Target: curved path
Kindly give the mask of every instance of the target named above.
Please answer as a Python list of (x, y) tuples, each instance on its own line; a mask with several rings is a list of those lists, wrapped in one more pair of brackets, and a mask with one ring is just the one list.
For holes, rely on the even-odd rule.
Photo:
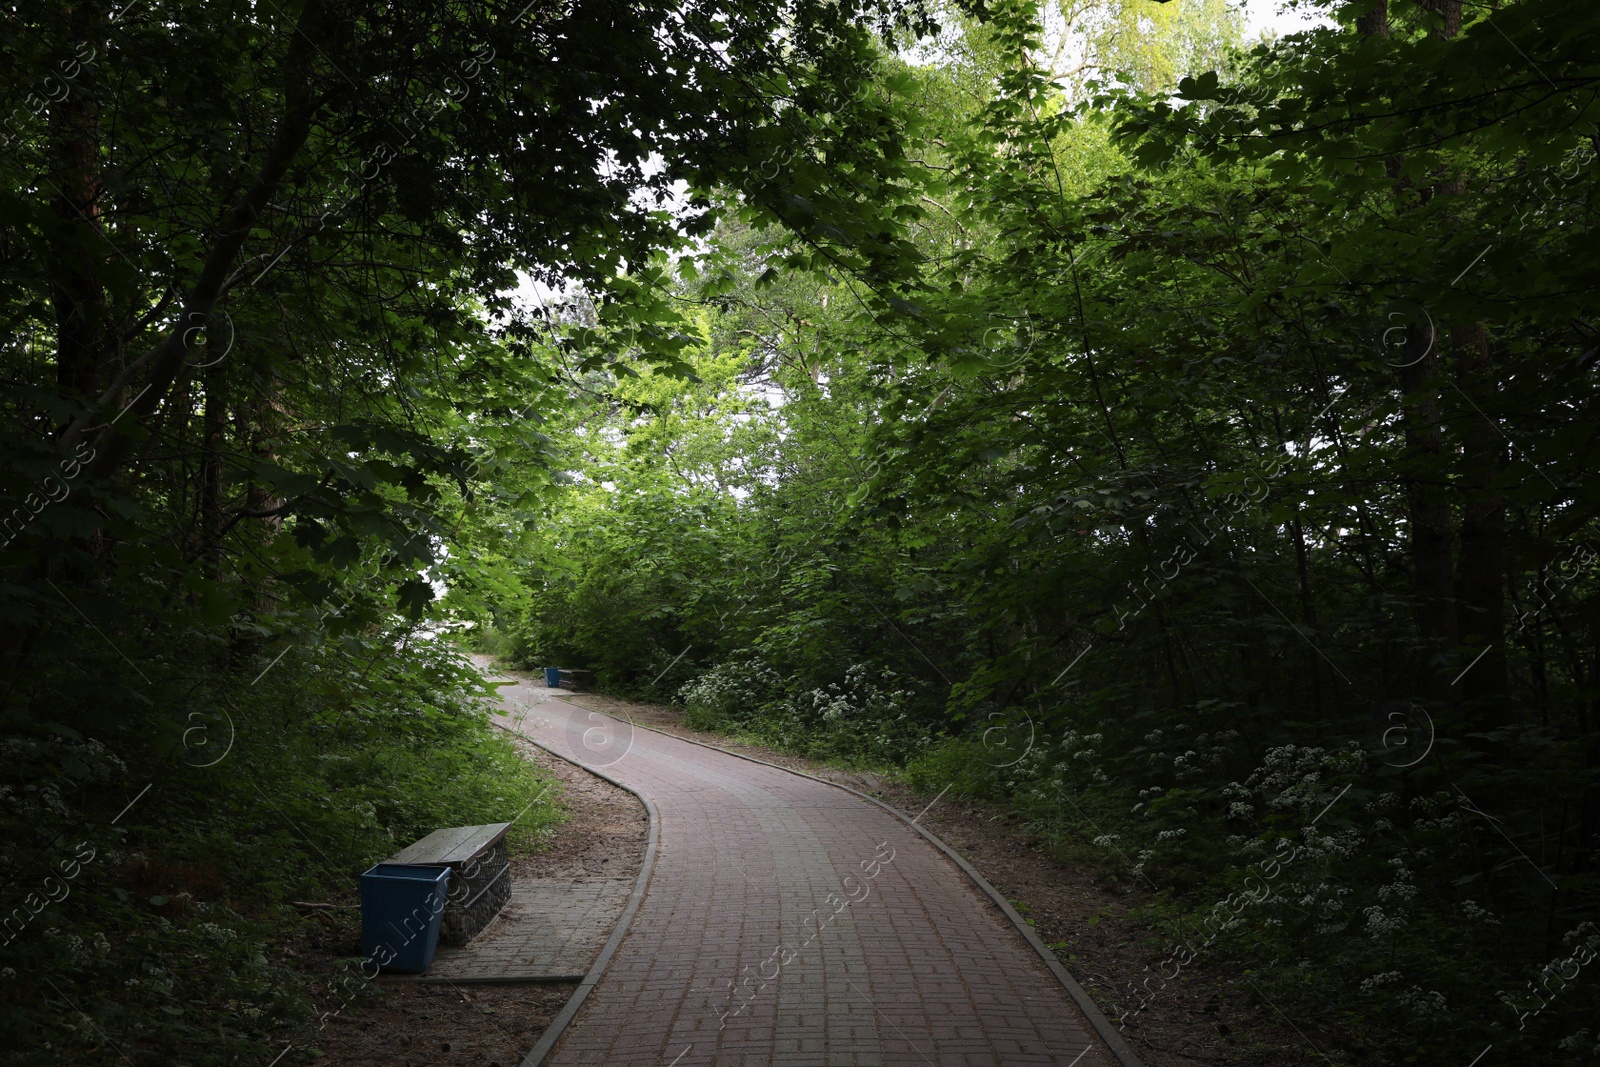
[(1063, 988), (1006, 918), (947, 857), (898, 817), (839, 788), (640, 727), (551, 698), (558, 692), (525, 683), (501, 688), (502, 724), (581, 765), (598, 769), (654, 801), (660, 816), (659, 844), (647, 891), (613, 959), (547, 1062), (554, 1065), (847, 1067), (861, 1065), (1116, 1067), (1117, 1062)]

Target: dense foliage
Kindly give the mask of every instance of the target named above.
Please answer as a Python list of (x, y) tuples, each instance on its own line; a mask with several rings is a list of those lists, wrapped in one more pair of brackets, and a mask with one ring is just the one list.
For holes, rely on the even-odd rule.
[(755, 209), (722, 218), (704, 254), (680, 265), (674, 299), (701, 339), (687, 354), (697, 379), (600, 373), (551, 433), (573, 482), (508, 563), (526, 579), (521, 600), (461, 598), (526, 665), (586, 665), (614, 689), (683, 702), (693, 724), (748, 732), (808, 753), (905, 769), (913, 782), (1009, 802), (1067, 852), (1141, 886), (1164, 921), (1146, 972), (1100, 990), (1126, 1027), (1198, 956), (1236, 959), (1274, 1007), (1344, 1032), (1343, 1058), (1436, 1063), (1593, 1061), (1600, 1052), (1593, 960), (1600, 922), (1600, 634), (1594, 568), (1595, 326), (1596, 10), (1568, 0), (1525, 0), (1489, 8), (1364, 0), (1323, 6), (1324, 26), (1245, 48), (1221, 11), (1114, 3), (1063, 10), (1086, 19), (1075, 67), (1060, 61), (1061, 10), (1001, 2), (970, 23), (955, 20), (911, 62), (885, 56), (869, 94), (896, 115), (907, 144), (900, 200), (918, 262), (893, 291), (822, 260)]
[[(292, 952), (316, 917), (295, 904), (349, 907), (360, 870), (435, 827), (514, 819), (526, 845), (560, 817), (554, 793), (490, 726), (479, 678), (448, 643), (434, 598), (445, 586), (514, 597), (516, 576), (496, 556), (558, 476), (545, 424), (570, 406), (569, 391), (617, 366), (677, 367), (691, 338), (659, 290), (653, 258), (708, 233), (727, 189), (824, 255), (890, 289), (914, 253), (881, 203), (892, 198), (898, 149), (882, 108), (861, 90), (881, 43), (927, 23), (913, 7), (797, 2), (406, 3), (109, 1), (6, 5), (0, 27), (7, 115), (0, 122), (0, 372), (5, 384), (0, 434), (0, 657), (6, 760), (0, 775), (0, 876), (6, 932), (0, 967), (0, 1048), (25, 1063), (294, 1063), (314, 1060), (315, 1020), (350, 999), (296, 969)], [(542, 317), (514, 298), (535, 285), (583, 287), (583, 311)]]
[(285, 962), (293, 903), (346, 892), (360, 868), (434, 825), (524, 815), (531, 839), (560, 816), (543, 784), (488, 727), (480, 683), (439, 634), (463, 625), (522, 666), (588, 666), (611, 690), (682, 702), (691, 721), (1010, 805), (1064, 852), (1138, 888), (1154, 922), (1148, 971), (1099, 984), (1109, 1014), (1129, 1029), (1197, 957), (1230, 961), (1264, 1002), (1341, 1035), (1335, 1062), (1593, 1062), (1600, 1054), (1593, 958), (1600, 945), (1600, 621), (1595, 612), (1595, 196), (1600, 10), (1576, 0), (1318, 0), (1319, 28), (1255, 43), (1218, 0), (1003, 1), (946, 8), (786, 0), (488, 5), (151, 1), (8, 6), (0, 167), (4, 403), (0, 628), (7, 760), (0, 789), (6, 930), (0, 1041), (24, 1062), (270, 1062), (284, 1041), (303, 1062), (321, 995)]

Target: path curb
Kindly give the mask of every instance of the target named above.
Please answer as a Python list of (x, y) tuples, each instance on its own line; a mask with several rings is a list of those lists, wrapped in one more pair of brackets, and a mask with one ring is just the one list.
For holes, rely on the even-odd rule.
[(599, 982), (626, 934), (647, 890), (653, 871), (659, 838), (659, 814), (653, 802), (643, 794), (606, 773), (557, 751), (522, 733), (495, 722), (497, 727), (635, 796), (645, 807), (649, 821), (648, 843), (634, 887), (612, 933), (573, 994), (522, 1061), (519, 1067), (542, 1067), (594, 988)]
[[(1057, 979), (1121, 1067), (1146, 1067), (1084, 989), (1070, 974), (1033, 928), (1023, 920), (1006, 898), (958, 853), (931, 832), (897, 809), (870, 795), (837, 782), (704, 742), (685, 737), (626, 719), (635, 729), (643, 729), (721, 753), (835, 787), (882, 808), (915, 830), (947, 857), (998, 907)], [(653, 860), (656, 814), (651, 806), (651, 844), (646, 862)], [(540, 1063), (529, 1058), (521, 1067), (539, 1067)], [(631, 918), (634, 903), (630, 901), (629, 911), (624, 915), (623, 923)], [(586, 990), (580, 989), (573, 999), (577, 1002)], [(609, 962), (609, 950), (602, 954), (604, 962)], [(556, 1022), (565, 1025), (559, 1016)]]

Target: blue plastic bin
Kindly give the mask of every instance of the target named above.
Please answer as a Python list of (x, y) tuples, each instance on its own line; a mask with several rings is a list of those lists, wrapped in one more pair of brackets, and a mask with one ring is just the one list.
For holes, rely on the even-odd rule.
[(362, 945), (364, 957), (374, 961), (383, 972), (420, 973), (426, 970), (435, 955), (447, 896), (450, 868), (438, 866), (379, 863), (361, 875)]
[(560, 668), (547, 667), (544, 670), (546, 685), (549, 688), (560, 688)]

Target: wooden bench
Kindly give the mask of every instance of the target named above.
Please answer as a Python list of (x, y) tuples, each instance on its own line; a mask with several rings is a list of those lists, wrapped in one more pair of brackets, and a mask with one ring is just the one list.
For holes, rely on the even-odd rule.
[(452, 870), (440, 933), (440, 944), (456, 946), (463, 945), (487, 926), (510, 899), (509, 857), (504, 839), (511, 823), (502, 823), (439, 829), (415, 842), (391, 857), (387, 862), (448, 867)]
[(581, 669), (573, 669), (561, 668), (560, 673), (560, 686), (575, 692), (587, 690), (592, 671)]

